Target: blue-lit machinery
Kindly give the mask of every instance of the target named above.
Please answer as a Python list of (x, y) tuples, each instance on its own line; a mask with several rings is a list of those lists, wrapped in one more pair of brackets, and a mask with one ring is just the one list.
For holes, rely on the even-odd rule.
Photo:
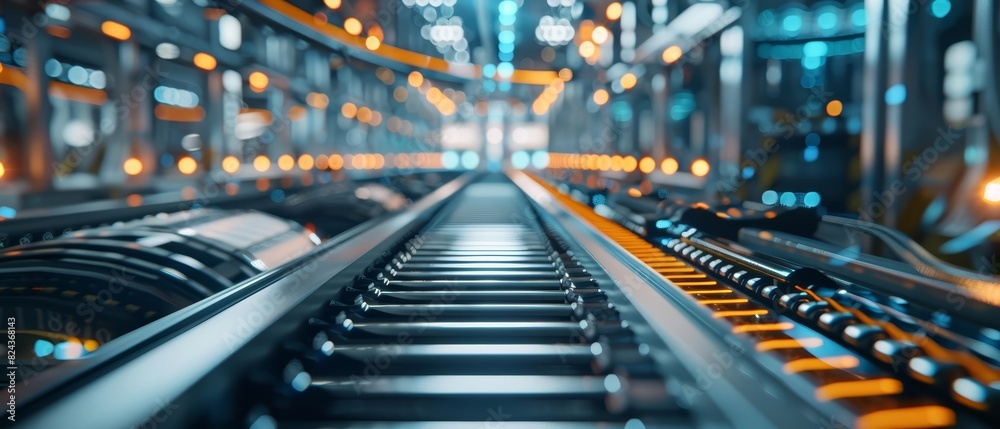
[(0, 3), (0, 319), (9, 327), (4, 352), (10, 380), (3, 417), (27, 427), (281, 427), (606, 427), (610, 428), (737, 427), (992, 428), (1000, 412), (1000, 294), (996, 259), (1000, 182), (995, 141), (1000, 130), (996, 38), (1000, 8), (995, 0), (698, 1), (694, 0), (156, 0), (48, 1), (8, 0)]

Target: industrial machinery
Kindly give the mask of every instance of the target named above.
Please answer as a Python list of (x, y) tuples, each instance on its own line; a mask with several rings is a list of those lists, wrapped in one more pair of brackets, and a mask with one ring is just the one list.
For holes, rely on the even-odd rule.
[(1000, 418), (1000, 279), (996, 261), (1000, 184), (996, 160), (1000, 105), (995, 76), (1000, 8), (995, 0), (696, 1), (692, 0), (156, 0), (44, 1), (0, 1), (0, 321), (6, 324), (3, 425), (32, 428), (719, 428), (989, 428)]

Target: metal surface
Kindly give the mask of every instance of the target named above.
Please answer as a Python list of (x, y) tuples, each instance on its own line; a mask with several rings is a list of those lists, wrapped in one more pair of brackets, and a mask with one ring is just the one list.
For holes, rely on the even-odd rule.
[[(655, 332), (676, 354), (682, 366), (694, 374), (704, 374), (705, 368), (721, 356), (739, 359), (733, 352), (734, 346), (735, 338), (725, 339), (706, 325), (712, 319), (701, 309), (696, 309), (686, 297), (677, 295), (675, 287), (645, 264), (627, 253), (616, 243), (591, 228), (581, 219), (561, 206), (551, 195), (523, 173), (510, 171), (511, 178), (536, 204), (564, 228), (613, 278), (618, 287), (643, 317), (656, 327)], [(772, 381), (773, 373), (753, 363), (737, 363), (722, 369), (717, 377), (713, 377), (704, 392), (707, 400), (712, 402), (729, 422), (752, 421), (777, 427), (808, 427), (817, 425), (822, 416), (832, 416), (839, 421), (853, 421), (845, 411), (831, 404), (822, 411), (814, 409), (800, 394), (808, 389), (792, 380)], [(763, 361), (764, 365), (774, 368), (781, 366), (766, 356), (754, 355), (750, 359)], [(780, 409), (789, 411), (780, 415), (770, 415), (762, 410)], [(763, 385), (770, 394), (761, 396), (758, 389)], [(759, 392), (750, 396), (746, 392)]]
[[(115, 367), (105, 367), (99, 372), (102, 376), (69, 392), (46, 407), (44, 413), (32, 413), (30, 406), (24, 411), (27, 416), (20, 424), (30, 428), (77, 427), (132, 427), (142, 424), (156, 408), (172, 404), (185, 392), (209, 374), (222, 376), (219, 366), (231, 358), (231, 354), (280, 320), (328, 281), (346, 268), (411, 227), (424, 221), (470, 178), (464, 177), (451, 182), (408, 209), (375, 226), (363, 225), (337, 242), (327, 243), (316, 253), (307, 256), (281, 270), (277, 270), (231, 289), (134, 332), (129, 339), (121, 338), (117, 350), (107, 350), (106, 356), (119, 356), (128, 351), (135, 351), (140, 344), (145, 348), (152, 344), (142, 339), (157, 338), (155, 348)], [(331, 251), (334, 247), (351, 251)], [(88, 371), (96, 375), (99, 370), (93, 368)], [(290, 329), (278, 323), (278, 329)], [(111, 396), (119, 400), (108, 401)]]
[[(860, 162), (861, 166), (860, 207), (866, 210), (875, 200), (876, 193), (884, 188), (884, 156), (883, 152), (886, 124), (884, 116), (885, 108), (884, 97), (871, 96), (863, 98), (862, 109), (862, 120), (863, 126), (861, 136)], [(886, 38), (883, 30), (889, 23), (885, 7), (886, 0), (865, 0), (866, 17), (863, 85), (865, 94), (883, 94), (886, 87), (886, 79), (884, 75), (886, 64)], [(868, 243), (862, 242), (862, 246), (867, 250)]]
[[(993, 315), (998, 304), (995, 284), (967, 279), (966, 284), (961, 286), (921, 275), (896, 270), (876, 261), (866, 261), (843, 255), (841, 250), (820, 242), (787, 234), (770, 232), (764, 237), (749, 231), (741, 236), (740, 242), (754, 251), (789, 260), (802, 265), (820, 268), (825, 271), (895, 296), (905, 296), (907, 300), (934, 308), (941, 308), (945, 303), (953, 304), (939, 310), (958, 318), (967, 318), (982, 326), (1000, 329), (1000, 322)], [(959, 302), (965, 311), (947, 310), (955, 307)]]
[[(892, 13), (887, 15), (885, 25), (880, 27), (880, 33), (887, 39), (886, 54), (886, 88), (892, 88), (897, 85), (905, 86), (908, 81), (905, 75), (907, 68), (906, 58), (909, 21), (909, 13), (904, 12), (910, 7), (909, 0), (888, 0), (886, 8)], [(893, 189), (902, 183), (903, 143), (909, 127), (904, 127), (904, 119), (903, 102), (891, 104), (885, 103), (885, 136), (881, 146), (883, 151), (882, 182), (881, 186), (872, 190), (881, 195), (886, 191), (897, 192)], [(901, 202), (894, 204), (884, 204), (885, 213), (882, 217), (882, 223), (890, 227), (897, 226)], [(880, 97), (868, 97), (878, 101)], [(871, 34), (866, 32), (866, 38)]]

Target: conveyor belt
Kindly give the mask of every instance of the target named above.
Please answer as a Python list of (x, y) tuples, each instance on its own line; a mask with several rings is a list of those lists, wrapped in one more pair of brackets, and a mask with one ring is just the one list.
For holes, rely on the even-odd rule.
[(468, 186), (448, 209), (383, 262), (373, 266), (350, 287), (345, 289), (323, 314), (309, 321), (315, 333), (312, 350), (288, 361), (281, 373), (279, 393), (254, 420), (262, 427), (337, 421), (336, 427), (369, 426), (373, 420), (395, 423), (388, 427), (406, 427), (419, 422), (435, 427), (445, 421), (479, 424), (492, 418), (539, 427), (561, 422), (604, 422), (610, 427), (650, 427), (685, 423), (688, 417), (668, 388), (667, 378), (649, 355), (649, 347), (636, 337), (589, 272), (561, 243), (561, 238), (543, 228), (519, 190), (508, 182), (483, 182)]
[(695, 304), (709, 316), (710, 323), (745, 341), (758, 352), (749, 356), (779, 370), (785, 383), (792, 385), (801, 379), (809, 382), (797, 392), (814, 397), (819, 404), (839, 403), (848, 414), (833, 419), (853, 419), (852, 427), (982, 427), (997, 400), (988, 383), (996, 378), (991, 367), (960, 347), (946, 348), (935, 343), (947, 335), (941, 329), (913, 334), (892, 324), (894, 317), (914, 325), (916, 319), (905, 316), (889, 316), (873, 305), (856, 305), (838, 283), (822, 284), (823, 277), (797, 277), (817, 282), (802, 288), (794, 276), (803, 273), (773, 266), (771, 261), (760, 261), (707, 242), (682, 228), (677, 237), (662, 240), (662, 247), (651, 243), (628, 229), (565, 195), (543, 181), (536, 179), (555, 198), (669, 283), (672, 289), (684, 297), (681, 303)]
[[(834, 427), (984, 427), (981, 411), (956, 408), (952, 399), (941, 394), (949, 386), (915, 380), (865, 352), (877, 344), (900, 345), (859, 324), (835, 332), (807, 317), (812, 289), (783, 291), (794, 269), (761, 259), (714, 253), (693, 236), (653, 243), (524, 174), (511, 173), (513, 181), (497, 176), (464, 177), (396, 216), (357, 229), (322, 245), (308, 256), (249, 280), (148, 327), (161, 336), (134, 337), (154, 344), (151, 348), (122, 340), (107, 347), (134, 347), (119, 355), (95, 353), (90, 364), (98, 374), (61, 398), (46, 397), (48, 408), (28, 408), (28, 427), (57, 427), (81, 409), (95, 412), (77, 417), (84, 427), (131, 427), (150, 417), (142, 406), (163, 399), (175, 413), (158, 427), (281, 427), (735, 427), (746, 421), (762, 427), (808, 427), (830, 423)], [(976, 385), (964, 379), (953, 386), (975, 400)], [(144, 378), (142, 391), (121, 395), (153, 370), (159, 376)], [(112, 404), (96, 399), (114, 394), (121, 402)], [(121, 362), (99, 367), (99, 358)]]

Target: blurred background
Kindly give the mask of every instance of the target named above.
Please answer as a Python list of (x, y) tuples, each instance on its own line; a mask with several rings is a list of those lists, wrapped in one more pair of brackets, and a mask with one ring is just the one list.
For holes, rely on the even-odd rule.
[[(251, 206), (280, 202), (297, 191), (345, 182), (397, 183), (415, 175), (509, 168), (544, 171), (601, 194), (630, 192), (659, 199), (675, 196), (708, 201), (736, 200), (767, 205), (814, 207), (898, 229), (940, 257), (991, 274), (1000, 186), (995, 138), (1000, 122), (996, 78), (997, 9), (994, 0), (763, 1), (405, 0), (189, 0), (51, 1), (5, 0), (0, 11), (0, 220), (72, 214), (97, 201), (134, 209), (166, 203), (192, 208), (238, 199)], [(7, 247), (62, 235), (63, 230), (6, 227), (0, 221), (0, 245)]]

